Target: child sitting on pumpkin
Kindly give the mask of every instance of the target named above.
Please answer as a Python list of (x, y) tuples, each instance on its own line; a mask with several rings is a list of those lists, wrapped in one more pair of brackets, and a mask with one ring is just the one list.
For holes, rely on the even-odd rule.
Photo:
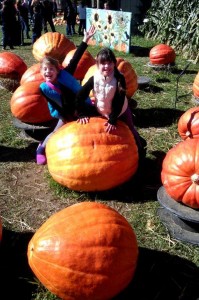
[[(58, 119), (57, 125), (51, 133), (46, 137), (44, 141), (40, 143), (37, 149), (36, 154), (36, 160), (37, 164), (43, 165), (47, 163), (46, 159), (45, 150), (46, 144), (50, 136), (59, 128), (68, 121), (74, 120), (75, 106), (75, 99), (76, 93), (80, 90), (81, 86), (79, 82), (73, 77), (75, 71), (78, 63), (87, 47), (89, 39), (94, 35), (95, 31), (95, 27), (91, 26), (89, 30), (84, 32), (84, 37), (82, 42), (75, 52), (73, 57), (68, 65), (64, 70), (60, 70), (59, 62), (53, 58), (49, 57), (46, 57), (42, 59), (40, 71), (45, 81), (39, 85), (42, 93), (48, 101), (48, 106), (51, 116)], [(87, 105), (91, 104), (88, 97)]]

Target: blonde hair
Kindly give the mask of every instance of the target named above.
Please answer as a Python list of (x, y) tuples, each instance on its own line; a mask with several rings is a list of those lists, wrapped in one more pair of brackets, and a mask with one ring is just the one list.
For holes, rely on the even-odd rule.
[(41, 60), (40, 65), (40, 69), (45, 65), (53, 65), (59, 72), (60, 68), (59, 61), (51, 57), (46, 56)]

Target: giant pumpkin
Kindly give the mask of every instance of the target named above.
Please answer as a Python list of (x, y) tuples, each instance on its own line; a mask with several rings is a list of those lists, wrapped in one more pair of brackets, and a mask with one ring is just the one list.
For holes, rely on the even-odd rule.
[(58, 32), (47, 32), (37, 39), (33, 45), (33, 47), (32, 52), (35, 59), (40, 62), (45, 56), (49, 56), (55, 59), (57, 59), (61, 64), (64, 59), (66, 55), (70, 50), (75, 49), (76, 49), (76, 47), (73, 42), (68, 39), (67, 39), (65, 35)]
[(162, 183), (168, 195), (176, 201), (184, 204), (192, 208), (199, 209), (199, 139), (188, 139), (179, 143), (168, 151), (163, 161), (161, 176)]
[(5, 78), (15, 79), (19, 81), (20, 81), (21, 77), (26, 70), (27, 70), (27, 66), (23, 59), (21, 57), (14, 53), (10, 52), (1, 52), (0, 55), (0, 77)]
[(41, 76), (40, 67), (40, 63), (37, 63), (33, 65), (26, 70), (22, 76), (20, 82), (21, 85), (25, 83), (26, 82), (33, 82), (38, 81), (40, 83), (44, 81), (44, 79), (42, 75)]
[(193, 95), (197, 98), (199, 98), (199, 71), (195, 77), (193, 84), (192, 91), (193, 89)]
[(95, 202), (84, 202), (72, 205), (52, 215), (35, 233), (29, 243), (27, 252), (29, 265), (36, 276), (47, 289), (59, 297), (64, 300), (106, 300), (111, 299), (128, 286), (133, 277), (136, 269), (138, 254), (138, 247), (135, 233), (133, 229), (126, 219), (115, 210), (107, 205)]
[[(74, 72), (74, 77), (78, 80), (82, 80), (84, 77), (87, 71), (91, 66), (95, 64), (95, 60), (92, 55), (91, 55), (89, 51), (86, 50), (83, 54), (77, 66), (75, 73)], [(63, 67), (65, 68), (70, 62), (70, 61), (74, 55), (74, 54), (76, 51), (76, 49), (72, 49), (74, 50), (69, 51), (66, 56), (62, 64)]]
[(13, 116), (20, 120), (22, 122), (33, 124), (44, 123), (42, 122), (47, 122), (53, 119), (50, 114), (48, 107), (47, 102), (45, 98), (42, 94), (39, 87), (40, 83), (38, 82), (26, 82), (18, 87), (12, 95), (10, 105)]
[[(126, 83), (126, 96), (129, 98), (131, 98), (134, 94), (136, 91), (138, 87), (137, 75), (131, 64), (127, 61), (119, 57), (120, 58), (116, 58), (117, 60), (117, 64), (116, 64), (119, 71), (124, 75)], [(97, 69), (97, 65), (92, 65), (88, 70), (85, 75), (82, 81), (82, 85), (83, 85), (87, 82), (90, 77), (94, 75), (94, 74)], [(91, 93), (90, 96), (93, 97), (93, 93)]]
[(138, 166), (138, 149), (133, 134), (125, 123), (118, 120), (117, 129), (110, 134), (106, 133), (104, 124), (106, 120), (100, 117), (94, 117), (86, 124), (82, 125), (74, 121), (65, 125), (52, 135), (48, 141), (46, 147), (47, 162), (49, 171), (54, 180), (60, 184), (73, 190), (82, 191), (99, 191), (111, 189), (129, 180), (136, 171)]
[(151, 64), (158, 65), (163, 65), (170, 64), (175, 62), (176, 55), (174, 49), (168, 45), (164, 44), (158, 44), (151, 49), (149, 53), (149, 59)]
[(193, 107), (189, 109), (182, 114), (178, 121), (178, 130), (179, 134), (183, 140), (187, 139), (188, 138), (199, 138), (199, 107)]

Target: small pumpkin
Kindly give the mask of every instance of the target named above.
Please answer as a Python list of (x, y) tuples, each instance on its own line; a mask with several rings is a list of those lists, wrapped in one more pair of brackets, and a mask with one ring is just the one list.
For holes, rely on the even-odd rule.
[[(131, 64), (127, 61), (121, 58), (115, 58), (117, 59), (117, 63), (116, 65), (119, 71), (124, 75), (126, 83), (126, 94), (127, 98), (131, 98), (138, 88), (137, 74), (136, 73)], [(82, 85), (83, 85), (87, 82), (90, 77), (94, 75), (94, 74), (97, 69), (97, 65), (92, 65), (88, 70), (85, 75), (82, 81)], [(93, 93), (91, 93), (90, 96), (93, 97)]]
[(47, 32), (37, 39), (33, 45), (33, 47), (32, 52), (35, 59), (40, 62), (45, 56), (49, 56), (53, 58), (58, 60), (61, 64), (63, 61), (66, 55), (70, 50), (75, 49), (76, 49), (76, 47), (73, 42), (68, 39), (67, 39), (65, 35), (58, 32)]
[(199, 71), (195, 77), (192, 88), (193, 92), (193, 95), (197, 98), (199, 98)]
[(13, 116), (23, 122), (32, 124), (36, 124), (40, 123), (47, 122), (53, 119), (50, 114), (48, 107), (47, 102), (45, 98), (42, 94), (39, 87), (40, 83), (38, 82), (27, 82), (22, 85), (21, 85), (16, 89), (11, 98), (10, 105)]
[(128, 286), (134, 275), (136, 268), (138, 256), (138, 248), (136, 236), (133, 229), (126, 219), (115, 210), (107, 205), (95, 202), (82, 202), (70, 206), (52, 215), (35, 233), (29, 243), (27, 253), (29, 265), (36, 276), (47, 289), (60, 298), (64, 300), (106, 300), (111, 299)]
[[(74, 77), (78, 80), (82, 80), (84, 77), (87, 71), (91, 66), (95, 64), (95, 60), (92, 55), (91, 55), (89, 51), (86, 50), (83, 54), (77, 66), (75, 73), (74, 72)], [(62, 61), (62, 66), (65, 68), (67, 66), (74, 55), (74, 54), (76, 51), (76, 49), (72, 49), (74, 50), (69, 51), (66, 56), (63, 62)]]
[(159, 65), (164, 64), (162, 65), (171, 64), (175, 62), (176, 55), (174, 49), (168, 45), (164, 44), (159, 44), (155, 46), (150, 50), (149, 55), (150, 63), (155, 65)]
[(10, 52), (1, 52), (0, 55), (0, 77), (5, 78), (15, 79), (19, 81), (20, 81), (21, 77), (26, 70), (27, 70), (27, 66), (23, 59), (21, 57), (14, 53)]
[(175, 201), (180, 202), (192, 208), (199, 209), (199, 139), (187, 139), (179, 143), (168, 151), (163, 161), (161, 176), (162, 183), (166, 191)]
[(199, 107), (193, 107), (189, 109), (182, 114), (178, 121), (178, 130), (179, 134), (183, 140), (185, 140), (189, 138), (199, 138)]
[(48, 169), (53, 179), (60, 184), (73, 190), (82, 191), (99, 191), (111, 189), (125, 182), (131, 178), (137, 170), (138, 164), (138, 149), (134, 137), (126, 124), (118, 120), (116, 131), (110, 134), (106, 133), (104, 124), (106, 120), (100, 117), (92, 117), (88, 124), (81, 125), (75, 121), (69, 123), (65, 125), (52, 135), (48, 141), (46, 147), (46, 152)]

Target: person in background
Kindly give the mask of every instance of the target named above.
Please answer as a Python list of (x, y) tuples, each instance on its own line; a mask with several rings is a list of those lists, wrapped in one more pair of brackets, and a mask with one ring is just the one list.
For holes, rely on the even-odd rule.
[(110, 9), (109, 4), (110, 3), (106, 2), (104, 4), (104, 9), (109, 10)]
[(102, 48), (98, 53), (96, 58), (97, 70), (94, 75), (85, 83), (79, 91), (76, 96), (76, 107), (78, 120), (76, 121), (81, 124), (85, 124), (89, 122), (89, 113), (92, 111), (87, 112), (86, 100), (92, 89), (95, 98), (93, 111), (91, 115), (101, 115), (107, 119), (104, 124), (105, 126), (105, 132), (110, 133), (117, 129), (117, 120), (120, 120), (126, 123), (134, 136), (135, 140), (137, 144), (139, 153), (141, 153), (143, 149), (142, 148), (141, 138), (135, 128), (133, 122), (132, 114), (128, 104), (128, 100), (126, 96), (126, 85), (125, 78), (118, 70), (116, 66), (117, 61), (113, 51), (108, 48)]
[(24, 7), (23, 19), (24, 19), (25, 24), (25, 28), (26, 38), (29, 39), (30, 39), (29, 32), (30, 32), (29, 19), (29, 7), (26, 1), (27, 0), (23, 0), (22, 3), (22, 7)]
[[(50, 57), (45, 57), (42, 61), (40, 70), (45, 82), (40, 84), (40, 89), (42, 93), (46, 98), (48, 102), (48, 106), (51, 116), (58, 119), (57, 125), (54, 129), (54, 131), (49, 134), (42, 143), (40, 143), (37, 149), (36, 154), (36, 160), (37, 164), (43, 165), (47, 163), (46, 159), (45, 150), (46, 144), (51, 135), (59, 128), (64, 124), (75, 119), (75, 95), (81, 87), (80, 83), (73, 77), (75, 71), (79, 61), (81, 58), (88, 45), (88, 42), (95, 32), (95, 27), (91, 26), (88, 32), (84, 31), (84, 37), (82, 42), (77, 49), (73, 57), (68, 65), (65, 69), (61, 69), (58, 61)], [(91, 101), (88, 98), (88, 105), (91, 105)]]
[(21, 26), (21, 45), (24, 45), (24, 30), (26, 33), (26, 37), (29, 38), (29, 34), (28, 29), (26, 23), (27, 25), (28, 15), (28, 9), (24, 6), (22, 4), (21, 0), (17, 0), (16, 4), (17, 12), (18, 10), (18, 15)]
[(56, 18), (58, 10), (57, 4), (56, 0), (54, 0), (52, 1), (53, 13), (53, 18)]
[(64, 20), (66, 20), (66, 35), (68, 36), (72, 36), (73, 34), (73, 30), (72, 26), (74, 18), (75, 12), (74, 8), (70, 0), (67, 0), (67, 3), (64, 10)]
[(42, 5), (43, 3), (42, 15), (43, 13), (43, 25), (44, 29), (43, 27), (45, 33), (48, 32), (47, 26), (47, 22), (50, 25), (51, 29), (52, 32), (56, 32), (56, 31), (53, 21), (53, 5), (51, 1), (49, 0), (43, 0)]
[(72, 4), (74, 11), (73, 17), (72, 20), (72, 32), (73, 34), (77, 34), (75, 28), (76, 23), (77, 11), (77, 5), (76, 0), (74, 0)]
[(41, 12), (40, 6), (38, 5), (34, 5), (36, 6), (33, 6), (32, 26), (32, 43), (33, 45), (35, 41), (41, 36), (43, 25), (43, 18)]
[(79, 16), (79, 24), (78, 33), (79, 35), (83, 35), (83, 32), (86, 28), (86, 7), (85, 2), (86, 1), (82, 0), (79, 5), (78, 7), (77, 5), (77, 12)]
[(14, 49), (15, 33), (17, 18), (17, 10), (15, 6), (15, 3), (11, 0), (5, 0), (3, 3), (3, 5), (1, 11), (2, 31), (2, 35), (3, 35), (2, 39), (3, 45), (2, 50), (6, 50), (7, 45), (8, 47), (9, 45), (10, 49)]

